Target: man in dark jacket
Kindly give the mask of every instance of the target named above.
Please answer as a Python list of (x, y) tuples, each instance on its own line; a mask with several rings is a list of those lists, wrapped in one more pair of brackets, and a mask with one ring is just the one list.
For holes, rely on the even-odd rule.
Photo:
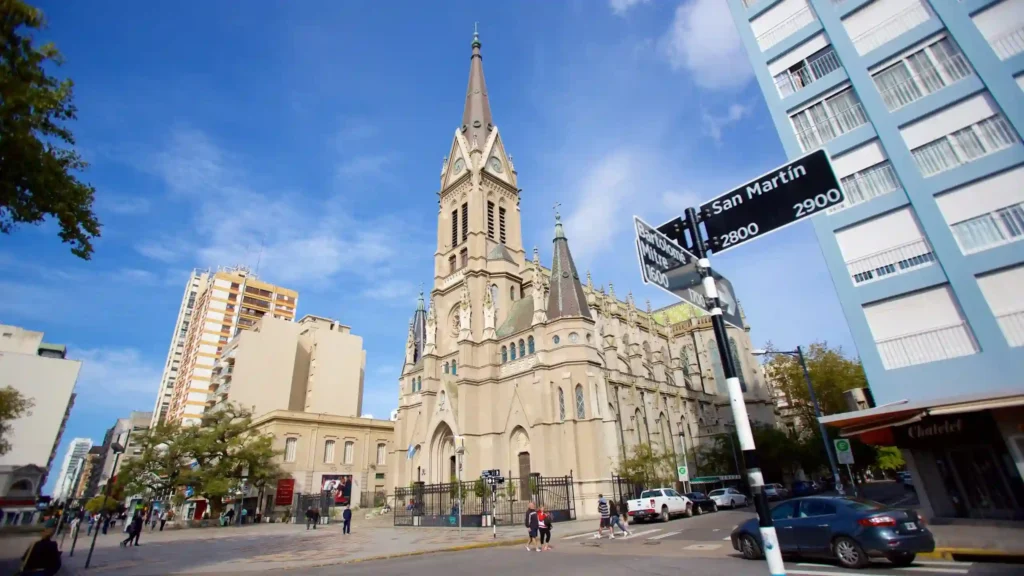
[(528, 529), (529, 540), (526, 546), (527, 551), (531, 551), (531, 544), (534, 544), (535, 551), (540, 551), (540, 545), (536, 543), (537, 541), (539, 530), (539, 523), (535, 504), (530, 501), (526, 515), (525, 524)]
[(25, 574), (41, 574), (47, 576), (55, 575), (61, 569), (61, 553), (58, 549), (57, 543), (52, 540), (53, 528), (44, 528), (40, 540), (33, 543), (26, 551), (22, 558), (20, 573)]
[(314, 521), (315, 515), (314, 510), (311, 505), (306, 511), (305, 516), (307, 521), (306, 525), (306, 529), (309, 530), (312, 525), (314, 529), (316, 528), (315, 519)]
[(345, 505), (347, 506), (343, 512), (343, 534), (350, 534), (350, 528), (352, 513), (349, 505)]

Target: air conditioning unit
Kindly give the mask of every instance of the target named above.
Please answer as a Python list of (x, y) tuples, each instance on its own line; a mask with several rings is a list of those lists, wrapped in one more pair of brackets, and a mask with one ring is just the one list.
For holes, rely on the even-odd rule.
[(864, 410), (875, 407), (874, 399), (869, 388), (856, 388), (844, 392), (844, 398), (849, 411), (857, 411)]

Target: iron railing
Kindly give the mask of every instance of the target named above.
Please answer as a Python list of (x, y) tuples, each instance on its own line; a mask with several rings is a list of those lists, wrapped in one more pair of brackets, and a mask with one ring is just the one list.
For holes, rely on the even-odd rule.
[(778, 76), (775, 81), (781, 97), (785, 97), (796, 92), (833, 71), (841, 67), (840, 61), (834, 51), (830, 49), (815, 58), (805, 61), (804, 65), (797, 69)]
[(859, 54), (863, 55), (877, 48), (928, 20), (930, 16), (929, 10), (920, 2), (915, 4), (891, 17), (871, 29), (852, 39), (853, 43)]
[(1017, 311), (1000, 314), (996, 316), (997, 321), (1007, 340), (1008, 344), (1012, 347), (1017, 347), (1024, 346), (1024, 310)]
[(775, 26), (758, 36), (756, 40), (763, 51), (775, 45), (805, 26), (811, 23), (815, 20), (815, 15), (810, 6), (808, 5), (790, 16)]
[(847, 266), (853, 280), (854, 284), (860, 284), (905, 272), (934, 263), (935, 257), (929, 244), (923, 237), (892, 248), (887, 249), (847, 262)]
[(1024, 26), (993, 39), (990, 43), (994, 51), (1001, 60), (1005, 60), (1019, 53), (1024, 52)]
[(973, 71), (962, 54), (956, 54), (937, 63), (935, 67), (909, 77), (905, 80), (880, 92), (888, 110), (892, 112), (971, 75)]
[(887, 370), (969, 355), (977, 353), (978, 349), (973, 337), (966, 325), (962, 322), (884, 339), (876, 341), (883, 364)]

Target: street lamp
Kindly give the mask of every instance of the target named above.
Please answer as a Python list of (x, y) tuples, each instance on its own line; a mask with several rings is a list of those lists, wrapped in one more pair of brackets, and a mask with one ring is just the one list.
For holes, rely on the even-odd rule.
[(798, 358), (800, 364), (802, 369), (814, 410), (815, 415), (829, 461), (831, 470), (833, 475), (837, 492), (842, 496), (844, 492), (838, 470), (836, 459), (831, 446), (825, 426), (821, 421), (821, 412), (802, 350), (802, 346), (798, 346), (795, 351), (770, 351), (762, 349), (753, 350), (752, 354), (756, 356), (777, 355), (788, 355)]
[[(104, 497), (101, 504), (100, 513), (100, 520), (102, 520), (107, 503), (110, 497), (110, 492), (117, 470), (118, 461), (122, 453), (124, 453), (131, 433), (130, 427), (125, 436), (125, 445), (123, 446), (116, 442), (113, 442), (110, 447), (115, 456), (110, 476), (104, 490)], [(100, 530), (100, 521), (97, 521), (84, 568), (88, 569), (90, 564), (97, 537)]]

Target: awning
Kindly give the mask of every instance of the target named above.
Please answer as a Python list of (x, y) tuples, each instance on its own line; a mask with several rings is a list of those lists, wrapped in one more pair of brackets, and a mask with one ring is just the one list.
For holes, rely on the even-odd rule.
[(968, 395), (913, 402), (904, 400), (870, 409), (843, 413), (821, 417), (820, 422), (829, 426), (840, 428), (839, 435), (845, 437), (856, 436), (896, 426), (901, 426), (914, 423), (927, 416), (946, 415), (1018, 406), (1024, 405), (1024, 393), (1017, 391), (1006, 391), (993, 393)]

